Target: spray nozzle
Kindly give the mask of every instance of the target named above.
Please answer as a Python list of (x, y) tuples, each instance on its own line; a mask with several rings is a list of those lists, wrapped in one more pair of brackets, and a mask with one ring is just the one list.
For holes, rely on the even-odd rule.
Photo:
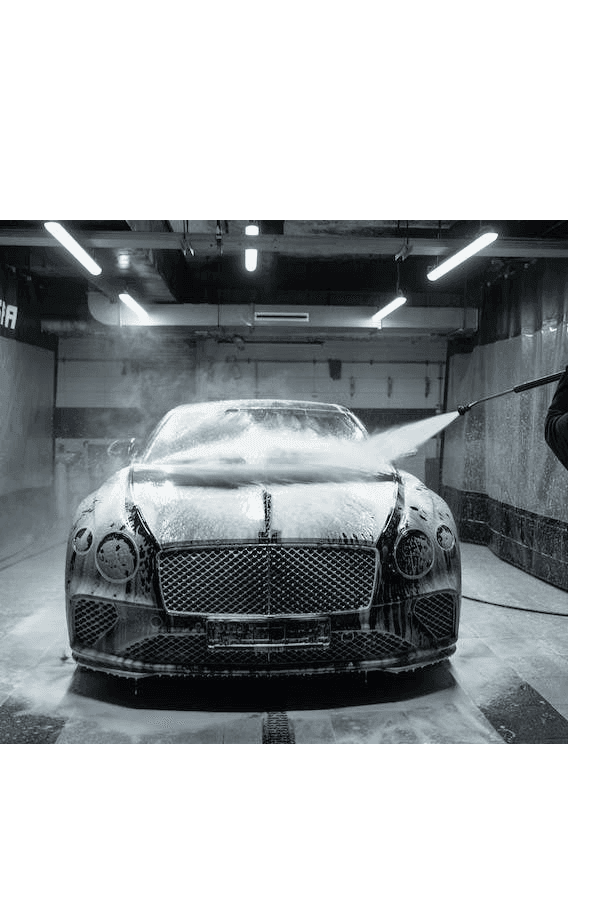
[(511, 393), (518, 393), (559, 380), (564, 373), (561, 371), (532, 381), (526, 382), (487, 397), (481, 398), (465, 405), (458, 406), (457, 411), (460, 415), (464, 415), (469, 409), (478, 404), (488, 400), (504, 396)]

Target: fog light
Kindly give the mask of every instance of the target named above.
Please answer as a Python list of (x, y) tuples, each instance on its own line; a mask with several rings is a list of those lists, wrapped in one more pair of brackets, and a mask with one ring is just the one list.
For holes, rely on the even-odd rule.
[(129, 536), (121, 532), (108, 533), (102, 540), (96, 550), (96, 564), (99, 571), (108, 581), (118, 583), (126, 582), (134, 576), (138, 567), (138, 551), (135, 543)]
[(431, 569), (434, 561), (434, 550), (433, 543), (426, 534), (421, 531), (414, 530), (403, 533), (398, 539), (394, 548), (394, 556), (398, 569), (402, 575), (408, 579), (414, 579), (422, 577)]

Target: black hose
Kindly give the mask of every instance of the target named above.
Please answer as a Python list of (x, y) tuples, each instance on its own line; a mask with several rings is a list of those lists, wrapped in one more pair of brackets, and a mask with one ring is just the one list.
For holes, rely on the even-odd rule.
[(507, 604), (497, 603), (462, 594), (463, 599), (507, 609), (530, 612), (539, 614), (556, 616), (561, 617), (568, 617), (568, 614), (564, 613), (536, 609)]
[[(17, 551), (8, 555), (0, 560), (0, 572), (26, 561), (37, 557), (49, 551), (66, 545), (66, 540), (59, 543), (55, 543), (44, 547), (31, 553), (25, 552), (29, 549), (30, 545), (26, 546), (22, 551)], [(14, 560), (13, 557), (19, 557)]]

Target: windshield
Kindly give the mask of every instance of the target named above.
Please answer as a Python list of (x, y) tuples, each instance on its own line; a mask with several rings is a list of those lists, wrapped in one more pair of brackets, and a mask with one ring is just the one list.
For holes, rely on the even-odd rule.
[(189, 406), (176, 409), (166, 418), (153, 437), (143, 457), (143, 462), (187, 462), (221, 458), (240, 461), (259, 456), (287, 456), (326, 449), (333, 440), (361, 440), (367, 435), (355, 418), (342, 410), (287, 407), (223, 408), (216, 409)]

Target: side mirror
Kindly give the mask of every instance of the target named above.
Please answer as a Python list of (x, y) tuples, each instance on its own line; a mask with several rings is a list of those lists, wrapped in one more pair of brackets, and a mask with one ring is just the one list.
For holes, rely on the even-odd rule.
[(137, 443), (135, 438), (129, 439), (118, 439), (111, 442), (107, 449), (107, 454), (111, 457), (116, 458), (121, 460), (130, 459), (134, 457), (137, 451)]

